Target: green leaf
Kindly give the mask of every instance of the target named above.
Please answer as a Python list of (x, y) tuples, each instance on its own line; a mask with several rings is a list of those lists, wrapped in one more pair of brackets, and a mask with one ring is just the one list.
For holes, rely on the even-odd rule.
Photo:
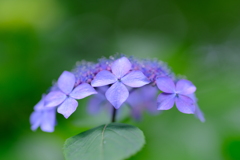
[(111, 124), (102, 125), (98, 127), (89, 130), (67, 139), (64, 146), (64, 153), (66, 160), (120, 160), (125, 159), (133, 155), (141, 149), (145, 143), (143, 132), (139, 129), (137, 127), (126, 124), (116, 123), (109, 123)]

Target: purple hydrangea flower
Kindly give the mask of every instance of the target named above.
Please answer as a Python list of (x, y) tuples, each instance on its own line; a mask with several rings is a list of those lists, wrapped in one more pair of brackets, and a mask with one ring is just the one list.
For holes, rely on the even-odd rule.
[(59, 90), (55, 90), (50, 92), (45, 98), (45, 106), (48, 107), (54, 107), (59, 106), (57, 109), (58, 113), (59, 113), (63, 114), (65, 118), (68, 118), (76, 109), (79, 103), (75, 100), (77, 99), (81, 99), (93, 94), (97, 93), (94, 88), (87, 83), (83, 83), (79, 85), (74, 88), (74, 87), (76, 80), (74, 74), (70, 72), (66, 71), (64, 71), (59, 78), (57, 82), (57, 83)]
[(42, 131), (49, 132), (53, 132), (56, 124), (56, 107), (49, 108), (44, 106), (44, 100), (45, 96), (44, 94), (42, 98), (34, 107), (34, 111), (31, 115), (30, 118), (31, 128), (34, 132), (38, 127), (40, 127)]
[(129, 91), (125, 85), (129, 86), (130, 87), (140, 87), (150, 83), (150, 82), (144, 74), (140, 71), (129, 71), (132, 69), (132, 65), (130, 61), (125, 57), (122, 57), (113, 62), (111, 68), (112, 74), (110, 71), (104, 70), (99, 72), (90, 84), (94, 87), (99, 87), (112, 84), (110, 88), (106, 91), (106, 97), (109, 102), (117, 109), (126, 101), (129, 95)]
[(167, 77), (159, 77), (156, 82), (158, 87), (164, 93), (161, 93), (158, 97), (158, 104), (159, 102), (158, 109), (161, 110), (168, 110), (172, 108), (174, 104), (175, 103), (178, 110), (183, 113), (190, 114), (194, 114), (196, 109), (194, 102), (190, 97), (189, 95), (193, 94), (195, 92), (196, 88), (190, 81), (183, 79), (177, 81), (176, 84), (175, 84), (171, 78)]
[(156, 114), (160, 112), (157, 109), (157, 103), (156, 98), (158, 91), (156, 87), (151, 85), (147, 85), (132, 91), (129, 97), (126, 102), (131, 108), (131, 114), (134, 119), (138, 121), (142, 119), (142, 115), (145, 110), (152, 114)]
[[(125, 103), (130, 106), (133, 118), (138, 120), (141, 119), (142, 112), (146, 110), (151, 113), (159, 113), (155, 110), (167, 110), (173, 107), (175, 103), (179, 111), (184, 113), (193, 114), (202, 121), (205, 121), (204, 116), (197, 104), (197, 100), (194, 94), (196, 88), (190, 81), (183, 79), (174, 82), (175, 77), (166, 64), (155, 59), (139, 59), (132, 57), (126, 57), (123, 55), (116, 55), (109, 58), (100, 58), (97, 63), (82, 61), (77, 63), (76, 67), (72, 72), (64, 71), (60, 76), (58, 80), (51, 89), (49, 93), (34, 107), (34, 111), (31, 115), (30, 120), (32, 130), (36, 130), (39, 126), (43, 131), (52, 132), (56, 123), (55, 117), (57, 112), (63, 114), (66, 119), (76, 110), (78, 103), (76, 100), (84, 98), (90, 95), (95, 94), (90, 100), (88, 109), (91, 113), (98, 112), (101, 107), (105, 107), (108, 111), (112, 113), (113, 107), (118, 109)], [(156, 99), (157, 91), (157, 87), (163, 92)], [(93, 87), (99, 87), (96, 89), (100, 92), (99, 95)], [(152, 85), (146, 85), (150, 83)]]
[(105, 108), (109, 113), (110, 114), (112, 113), (112, 109), (113, 109), (112, 105), (106, 100), (105, 93), (108, 89), (110, 87), (104, 86), (103, 87), (99, 87), (97, 88), (98, 94), (96, 94), (89, 99), (87, 107), (87, 111), (91, 114), (93, 115), (99, 113), (101, 109)]

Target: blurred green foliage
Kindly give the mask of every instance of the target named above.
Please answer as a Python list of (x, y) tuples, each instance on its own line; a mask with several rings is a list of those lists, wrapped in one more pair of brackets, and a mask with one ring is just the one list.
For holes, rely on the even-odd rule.
[(131, 0), (113, 1), (107, 0), (97, 1), (91, 0), (87, 1), (47, 0), (0, 0), (0, 129), (0, 159), (7, 160), (63, 160), (62, 147), (65, 139), (88, 129), (104, 123), (108, 118), (94, 117), (86, 114), (86, 100), (81, 100), (77, 111), (67, 121), (62, 115), (58, 115), (58, 124), (54, 133), (45, 133), (39, 130), (35, 132), (30, 131), (29, 116), (34, 106), (40, 99), (42, 94), (51, 86), (52, 80), (56, 80), (62, 71), (71, 69), (77, 61), (84, 59), (95, 62), (97, 58), (118, 53), (144, 58), (157, 58), (168, 63), (175, 73), (187, 76), (198, 88), (197, 93), (199, 104), (206, 117), (206, 122), (202, 123), (190, 115), (185, 115), (174, 109), (165, 112), (157, 116), (144, 115), (143, 121), (138, 123), (128, 119), (126, 123), (134, 124), (144, 131), (147, 143), (143, 150), (129, 159), (154, 160), (158, 159), (171, 160), (240, 160), (240, 82), (240, 62), (239, 46), (240, 38), (240, 1), (231, 0), (227, 1), (219, 0), (186, 1), (172, 0)]

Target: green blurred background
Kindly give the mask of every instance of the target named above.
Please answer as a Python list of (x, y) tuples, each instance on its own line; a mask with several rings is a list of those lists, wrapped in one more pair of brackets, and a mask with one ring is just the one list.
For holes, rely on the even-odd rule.
[(199, 100), (199, 105), (205, 114), (206, 122), (202, 123), (192, 115), (188, 115), (178, 112), (175, 108), (156, 116), (144, 115), (143, 121), (138, 123), (128, 119), (127, 123), (135, 125), (144, 131), (147, 143), (142, 151), (129, 159), (134, 160), (240, 160), (240, 44), (240, 1), (232, 0), (203, 0), (195, 1), (187, 0), (183, 1), (177, 0), (123, 0), (119, 1), (101, 0), (80, 0), (76, 1), (58, 0), (0, 0), (0, 131), (0, 159), (7, 160), (63, 160), (62, 147), (65, 139), (88, 129), (104, 123), (107, 119), (100, 116), (94, 117), (86, 114), (86, 100), (81, 100), (77, 111), (67, 120), (61, 115), (57, 115), (58, 123), (54, 133), (46, 133), (39, 130), (35, 132), (30, 131), (29, 117), (34, 105), (40, 100), (41, 96), (52, 84), (64, 70), (71, 70), (77, 61), (83, 60), (94, 61), (103, 56), (107, 57), (118, 52), (142, 58), (157, 58), (168, 63), (175, 74), (186, 75), (198, 88), (196, 93)]

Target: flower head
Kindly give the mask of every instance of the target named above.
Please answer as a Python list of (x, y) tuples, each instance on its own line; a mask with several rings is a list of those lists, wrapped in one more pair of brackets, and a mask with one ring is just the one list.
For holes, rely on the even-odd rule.
[(144, 74), (140, 71), (131, 71), (132, 67), (131, 63), (126, 57), (122, 57), (113, 62), (111, 69), (112, 72), (105, 70), (102, 71), (98, 73), (91, 83), (92, 87), (99, 87), (112, 84), (110, 88), (106, 91), (106, 97), (109, 102), (117, 109), (126, 101), (129, 95), (128, 89), (125, 85), (129, 86), (130, 87), (140, 87), (150, 83), (150, 82)]
[(76, 109), (78, 105), (78, 101), (77, 103), (76, 99), (81, 99), (93, 94), (95, 94), (97, 93), (94, 88), (87, 83), (83, 83), (79, 85), (74, 88), (75, 82), (76, 82), (74, 74), (70, 72), (66, 71), (64, 71), (59, 78), (57, 83), (58, 85), (59, 90), (55, 90), (50, 92), (45, 98), (45, 103), (46, 107), (54, 107), (59, 106), (57, 109), (58, 113), (59, 113), (63, 114), (65, 118), (68, 118)]
[(175, 84), (171, 78), (167, 77), (162, 77), (157, 79), (157, 85), (160, 90), (164, 92), (158, 96), (158, 104), (159, 102), (158, 109), (161, 110), (167, 110), (172, 108), (174, 104), (175, 103), (178, 110), (183, 113), (191, 114), (195, 113), (195, 108), (194, 101), (188, 96), (195, 92), (196, 88), (190, 81), (183, 79), (177, 81), (176, 84)]
[[(130, 111), (133, 118), (139, 120), (145, 110), (151, 113), (159, 113), (159, 110), (167, 110), (173, 107), (175, 103), (179, 111), (184, 113), (193, 114), (202, 121), (205, 120), (202, 112), (197, 104), (197, 100), (194, 94), (196, 88), (189, 80), (181, 79), (175, 82), (175, 77), (166, 64), (155, 59), (139, 59), (132, 57), (127, 57), (123, 55), (116, 55), (109, 58), (100, 58), (97, 63), (82, 61), (77, 63), (76, 67), (71, 72), (65, 71), (61, 74), (57, 81), (50, 90), (34, 108), (34, 111), (31, 115), (30, 120), (32, 130), (36, 130), (39, 126), (43, 131), (51, 132), (53, 131), (56, 123), (55, 117), (57, 112), (64, 115), (67, 119), (76, 109), (78, 105), (77, 99), (78, 100), (94, 94), (94, 95), (89, 101), (89, 105), (88, 109), (91, 113), (98, 112), (102, 105), (110, 112), (120, 108), (124, 103), (130, 107)], [(156, 98), (158, 92), (157, 87), (163, 92)]]

